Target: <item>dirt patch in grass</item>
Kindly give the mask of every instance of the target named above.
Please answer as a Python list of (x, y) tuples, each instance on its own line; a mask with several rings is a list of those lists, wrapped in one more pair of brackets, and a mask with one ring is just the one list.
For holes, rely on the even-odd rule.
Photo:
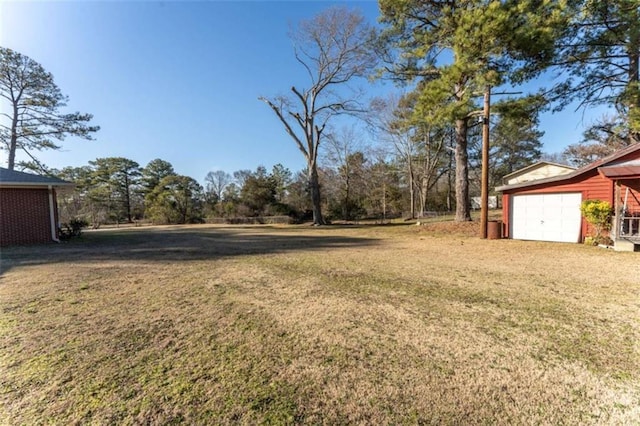
[(0, 293), (0, 423), (114, 423), (319, 424), (351, 423), (580, 424), (630, 424), (640, 418), (640, 284), (637, 253), (616, 253), (579, 245), (477, 239), (477, 225), (444, 223), (421, 226), (277, 227), (227, 227), (205, 226), (119, 230), (88, 233), (80, 241), (60, 246), (3, 249)]
[(422, 221), (418, 227), (418, 231), (419, 233), (431, 236), (458, 236), (475, 237), (479, 236), (480, 226), (478, 222), (471, 221), (467, 222), (457, 222), (450, 220), (445, 221)]

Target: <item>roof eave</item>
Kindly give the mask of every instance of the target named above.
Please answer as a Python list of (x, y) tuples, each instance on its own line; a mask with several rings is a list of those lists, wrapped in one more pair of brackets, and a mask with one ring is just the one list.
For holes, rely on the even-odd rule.
[(51, 186), (55, 188), (60, 187), (65, 187), (69, 188), (77, 186), (75, 183), (66, 182), (54, 183), (45, 183), (23, 182), (0, 182), (0, 188), (47, 188)]
[(511, 190), (524, 188), (528, 187), (532, 187), (549, 183), (562, 182), (560, 181), (568, 180), (578, 175), (575, 171), (571, 173), (565, 174), (542, 179), (534, 180), (515, 184), (496, 187), (495, 190), (499, 192), (503, 192)]

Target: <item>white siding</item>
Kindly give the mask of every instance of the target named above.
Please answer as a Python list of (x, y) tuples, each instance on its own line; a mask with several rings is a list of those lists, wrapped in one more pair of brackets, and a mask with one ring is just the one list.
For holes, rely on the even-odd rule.
[(505, 180), (504, 184), (509, 185), (527, 182), (556, 176), (570, 173), (574, 171), (575, 169), (568, 167), (550, 164), (542, 164), (537, 167), (532, 167), (531, 169), (527, 170), (521, 174), (513, 173), (509, 178)]

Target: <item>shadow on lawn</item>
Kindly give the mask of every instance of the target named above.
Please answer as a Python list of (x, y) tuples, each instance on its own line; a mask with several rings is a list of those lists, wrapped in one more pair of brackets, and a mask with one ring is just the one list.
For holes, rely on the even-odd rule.
[(74, 263), (121, 260), (133, 260), (155, 262), (170, 262), (192, 260), (207, 260), (227, 257), (295, 251), (319, 251), (342, 247), (370, 246), (376, 243), (377, 239), (316, 233), (313, 229), (260, 227), (211, 227), (184, 226), (176, 227), (135, 228), (103, 230), (86, 232), (78, 239), (56, 245), (28, 246), (3, 248), (0, 254), (0, 275), (17, 266), (70, 262)]

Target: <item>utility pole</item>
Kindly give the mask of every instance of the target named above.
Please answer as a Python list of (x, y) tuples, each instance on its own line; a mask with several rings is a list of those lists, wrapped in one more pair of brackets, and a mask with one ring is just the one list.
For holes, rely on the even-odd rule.
[(488, 235), (488, 203), (489, 181), (489, 138), (490, 104), (491, 86), (487, 85), (485, 90), (484, 97), (483, 132), (482, 130), (482, 163), (481, 186), (481, 238), (486, 239)]

